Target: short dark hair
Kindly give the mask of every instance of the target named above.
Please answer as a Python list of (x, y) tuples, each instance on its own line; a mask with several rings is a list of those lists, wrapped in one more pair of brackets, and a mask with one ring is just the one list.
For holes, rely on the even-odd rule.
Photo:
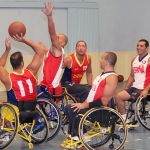
[(146, 48), (149, 47), (149, 43), (146, 39), (142, 39), (138, 41), (141, 42), (145, 42), (145, 46)]
[(111, 64), (109, 65), (114, 66), (116, 64), (117, 60), (117, 55), (115, 53), (111, 52), (106, 52), (105, 60), (106, 60)]
[(18, 69), (21, 64), (22, 61), (23, 63), (23, 58), (22, 53), (18, 51), (18, 52), (13, 53), (10, 57), (10, 62), (13, 68), (14, 69)]
[(86, 47), (87, 47), (87, 45), (85, 41), (81, 40), (79, 40), (76, 44), (76, 48), (79, 42), (84, 42)]

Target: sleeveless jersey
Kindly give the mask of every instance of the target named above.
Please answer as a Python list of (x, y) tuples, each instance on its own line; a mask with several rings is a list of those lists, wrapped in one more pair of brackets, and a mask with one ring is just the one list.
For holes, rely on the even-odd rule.
[(8, 92), (7, 90), (8, 100), (8, 101), (13, 103), (14, 101), (16, 104), (16, 101), (24, 101), (35, 100), (36, 98), (36, 90), (37, 86), (36, 85), (37, 81), (33, 74), (28, 70), (26, 69), (22, 71), (22, 74), (19, 74), (15, 72), (9, 74), (11, 83), (11, 88)]
[(89, 93), (87, 98), (87, 102), (93, 102), (95, 100), (99, 99), (103, 96), (103, 92), (106, 84), (106, 79), (108, 76), (114, 74), (112, 75), (116, 75), (117, 74), (113, 71), (109, 71), (111, 72), (105, 72), (104, 74), (104, 72), (98, 76), (96, 78), (93, 82), (92, 85), (92, 87)]
[(51, 93), (53, 93), (53, 89), (58, 87), (60, 82), (60, 77), (62, 70), (63, 63), (64, 59), (63, 56), (64, 58), (64, 50), (62, 47), (62, 55), (59, 57), (55, 57), (50, 51), (48, 52), (46, 57), (44, 61), (43, 67), (42, 71), (43, 69), (43, 77), (41, 82), (40, 85), (42, 85), (46, 86)]
[(72, 59), (72, 63), (70, 69), (69, 69), (66, 67), (63, 74), (61, 81), (62, 82), (67, 82), (65, 81), (73, 82), (79, 84), (89, 64), (88, 59), (87, 53), (86, 55), (85, 53), (84, 58), (82, 64), (78, 61), (76, 54), (77, 53), (74, 53), (70, 55), (71, 59)]
[(150, 55), (148, 54), (141, 59), (143, 60), (139, 60), (139, 56), (137, 56), (133, 62), (132, 67), (133, 67), (134, 77), (134, 81), (132, 85), (132, 87), (134, 87), (138, 89), (143, 89), (147, 87), (150, 83), (150, 65), (148, 65), (148, 60), (150, 57)]

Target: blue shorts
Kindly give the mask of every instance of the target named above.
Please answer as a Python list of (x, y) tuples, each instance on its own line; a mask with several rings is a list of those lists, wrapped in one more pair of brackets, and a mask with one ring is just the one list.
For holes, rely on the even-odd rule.
[(139, 97), (142, 90), (132, 87), (131, 87), (127, 89), (125, 89), (129, 95), (130, 95), (132, 99), (137, 99)]
[(48, 89), (46, 86), (38, 85), (37, 88), (37, 98), (50, 98), (50, 94), (49, 96), (50, 92), (49, 94)]

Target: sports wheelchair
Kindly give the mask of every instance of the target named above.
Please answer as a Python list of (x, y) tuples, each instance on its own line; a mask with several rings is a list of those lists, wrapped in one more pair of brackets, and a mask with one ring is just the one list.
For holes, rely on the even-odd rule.
[[(78, 134), (79, 140), (74, 140), (73, 136), (74, 125), (72, 125), (71, 130), (71, 135), (68, 134), (66, 138), (62, 143), (61, 146), (66, 150), (73, 149), (77, 149), (83, 147), (87, 149), (88, 150), (99, 150), (106, 149), (121, 150), (124, 146), (127, 136), (127, 128), (125, 123), (122, 117), (119, 112), (118, 112), (114, 109), (114, 105), (113, 98), (108, 105), (109, 107), (105, 107), (93, 108), (89, 110), (83, 115), (84, 114), (79, 114), (75, 117), (74, 121), (75, 123), (76, 117), (80, 117), (80, 121), (78, 129)], [(114, 128), (116, 127), (117, 120), (120, 120), (122, 124), (123, 130), (124, 128), (123, 132), (118, 132), (118, 130)], [(111, 105), (112, 108), (110, 108)]]
[[(46, 140), (49, 133), (49, 128), (47, 120), (45, 116), (41, 110), (37, 107), (33, 107), (36, 106), (36, 102), (22, 101), (24, 102), (18, 102), (18, 107), (9, 103), (4, 103), (0, 104), (0, 149), (6, 149), (13, 141), (17, 134), (19, 136), (28, 143), (28, 145), (29, 149), (33, 149), (33, 144), (40, 144)], [(32, 106), (32, 110), (31, 108)]]
[[(127, 115), (126, 120), (128, 119), (130, 122), (127, 123), (127, 125), (130, 131), (131, 130), (132, 130), (141, 125), (145, 128), (145, 129), (150, 130), (150, 94), (149, 92), (146, 98), (140, 97), (138, 97), (138, 98), (134, 100), (132, 99), (128, 100), (128, 104), (129, 103), (127, 107)], [(140, 125), (138, 123), (139, 121)]]
[[(64, 108), (67, 104), (74, 103), (78, 102), (78, 100), (68, 93), (66, 89), (64, 87), (63, 89), (63, 93), (59, 95), (52, 95), (45, 86), (39, 86), (37, 87), (41, 89), (38, 89), (38, 92), (39, 90), (37, 97), (38, 107), (42, 110), (46, 117), (49, 123), (50, 133), (48, 136), (47, 141), (51, 140), (57, 135), (61, 128), (64, 134), (66, 134), (65, 127), (68, 123), (68, 120), (65, 114), (64, 113)], [(60, 102), (56, 103), (56, 99), (58, 99), (59, 97), (59, 101)]]
[(150, 94), (149, 92), (146, 98), (141, 97), (143, 98), (141, 98), (139, 97), (136, 102), (136, 114), (137, 118), (140, 123), (145, 129), (150, 130)]

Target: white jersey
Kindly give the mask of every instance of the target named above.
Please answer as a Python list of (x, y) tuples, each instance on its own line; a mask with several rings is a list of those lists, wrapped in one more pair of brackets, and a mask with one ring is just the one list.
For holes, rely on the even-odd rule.
[(143, 60), (139, 60), (139, 56), (137, 56), (133, 62), (132, 67), (133, 67), (134, 77), (134, 81), (132, 87), (134, 87), (138, 89), (143, 89), (149, 85), (150, 83), (150, 65), (148, 65), (148, 60), (150, 57), (150, 55), (148, 54), (141, 59)]
[(103, 92), (106, 84), (106, 79), (108, 76), (114, 74), (115, 75), (117, 74), (113, 71), (109, 71), (111, 72), (107, 72), (103, 73), (96, 77), (97, 78), (93, 81), (91, 90), (90, 91), (87, 98), (87, 102), (91, 102), (95, 100), (99, 99), (103, 96)]

